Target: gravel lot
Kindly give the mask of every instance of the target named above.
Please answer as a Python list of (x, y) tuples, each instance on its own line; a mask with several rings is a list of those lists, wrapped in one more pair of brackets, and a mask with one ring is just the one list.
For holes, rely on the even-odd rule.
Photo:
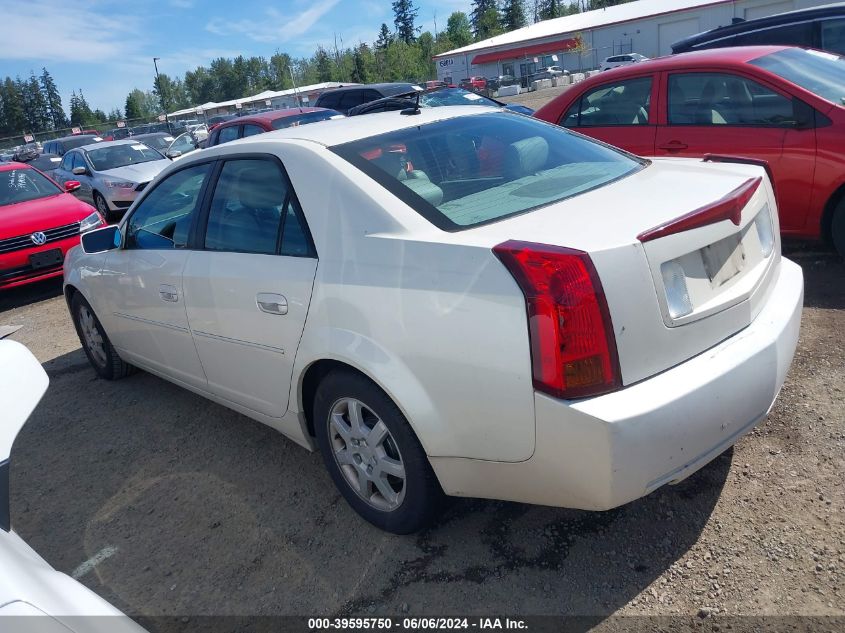
[(97, 379), (79, 346), (57, 281), (0, 293), (0, 325), (24, 325), (13, 337), (28, 346), (45, 366), (52, 382), (47, 394), (17, 440), (12, 457), (12, 515), (16, 530), (54, 567), (69, 574), (103, 550), (112, 554), (79, 580), (121, 609), (135, 616), (388, 614), (589, 615), (600, 628), (614, 628), (610, 615), (686, 615), (703, 624), (716, 615), (792, 615), (845, 616), (845, 457), (845, 350), (845, 266), (839, 258), (816, 247), (791, 246), (788, 255), (803, 265), (807, 288), (799, 349), (785, 386), (767, 422), (692, 478), (611, 512), (595, 513), (476, 500), (456, 500), (438, 525), (416, 536), (400, 537), (384, 534), (358, 518), (337, 494), (319, 458), (255, 422), (142, 372), (117, 383)]

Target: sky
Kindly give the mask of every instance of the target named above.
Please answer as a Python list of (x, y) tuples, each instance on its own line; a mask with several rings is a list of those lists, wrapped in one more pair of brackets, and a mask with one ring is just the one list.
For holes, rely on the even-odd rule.
[[(333, 47), (335, 35), (345, 47), (373, 42), (383, 21), (393, 30), (391, 0), (146, 0), (135, 2), (108, 0), (2, 0), (3, 10), (0, 19), (0, 76), (25, 77), (46, 67), (57, 83), (67, 111), (71, 91), (81, 89), (91, 107), (108, 111), (115, 107), (123, 109), (127, 93), (134, 88), (152, 89), (154, 78), (153, 57), (159, 57), (159, 71), (177, 77), (218, 57), (270, 56), (278, 50), (296, 57), (311, 56), (318, 46)], [(470, 0), (415, 0), (419, 11), (417, 23), (424, 30), (443, 30), (451, 11), (469, 11)]]

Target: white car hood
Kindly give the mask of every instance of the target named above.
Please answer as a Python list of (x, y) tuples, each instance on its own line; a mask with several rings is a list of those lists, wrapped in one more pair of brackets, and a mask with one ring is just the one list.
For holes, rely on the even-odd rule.
[(135, 164), (98, 172), (98, 174), (109, 177), (118, 178), (137, 183), (149, 182), (159, 174), (163, 169), (169, 165), (171, 161), (167, 159), (158, 160)]

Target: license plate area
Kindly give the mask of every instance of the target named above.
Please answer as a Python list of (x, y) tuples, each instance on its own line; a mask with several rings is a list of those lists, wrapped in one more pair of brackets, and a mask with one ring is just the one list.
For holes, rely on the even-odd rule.
[(63, 264), (63, 254), (61, 248), (57, 248), (32, 254), (29, 258), (31, 266), (34, 270), (52, 267)]
[(745, 268), (746, 256), (741, 238), (741, 234), (737, 233), (705, 247), (700, 250), (702, 261), (712, 289), (717, 289), (738, 275)]

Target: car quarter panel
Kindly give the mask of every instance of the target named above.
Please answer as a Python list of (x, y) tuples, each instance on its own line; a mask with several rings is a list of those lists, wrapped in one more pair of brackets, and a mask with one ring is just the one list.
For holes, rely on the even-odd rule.
[[(534, 414), (530, 356), (524, 300), (518, 287), (487, 246), (476, 246), (458, 235), (440, 232), (393, 195), (326, 148), (313, 143), (286, 142), (264, 146), (274, 148), (285, 165), (307, 219), (319, 258), (313, 296), (294, 370), (295, 385), (313, 362), (327, 358), (340, 360), (362, 371), (382, 387), (403, 411), (429, 455), (449, 455), (508, 461), (526, 460), (534, 451)], [(302, 408), (301, 395), (290, 404)], [(507, 424), (491, 424), (491, 420), (508, 420)]]

